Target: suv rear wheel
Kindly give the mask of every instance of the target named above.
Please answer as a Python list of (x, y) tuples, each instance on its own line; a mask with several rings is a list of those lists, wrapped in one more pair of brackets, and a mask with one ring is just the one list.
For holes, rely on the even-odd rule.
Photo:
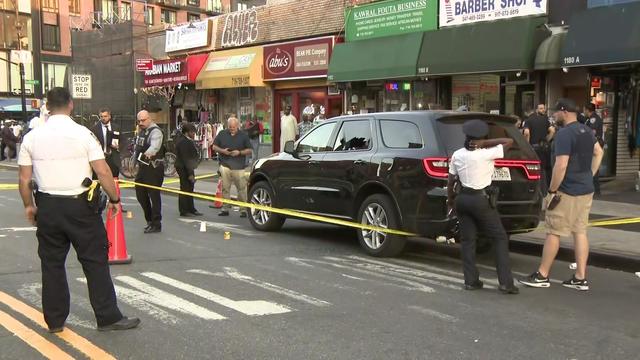
[[(397, 229), (399, 225), (399, 216), (391, 198), (387, 195), (381, 194), (375, 194), (366, 198), (361, 205), (357, 215), (357, 218), (362, 224), (392, 229)], [(406, 243), (406, 237), (402, 236), (387, 234), (376, 231), (359, 229), (357, 232), (360, 243), (367, 253), (373, 256), (384, 257), (391, 257), (400, 254), (404, 248)]]
[[(250, 209), (249, 214), (249, 219), (251, 224), (255, 229), (263, 231), (276, 231), (280, 229), (284, 223), (285, 219), (283, 216), (275, 213), (262, 210)], [(275, 199), (274, 193), (269, 184), (264, 181), (260, 181), (252, 186), (249, 192), (249, 202), (253, 204), (272, 207)]]

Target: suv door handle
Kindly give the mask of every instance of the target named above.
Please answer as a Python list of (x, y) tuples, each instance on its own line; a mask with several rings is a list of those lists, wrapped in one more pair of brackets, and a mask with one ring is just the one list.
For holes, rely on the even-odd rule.
[(362, 165), (366, 164), (366, 161), (359, 159), (357, 160), (355, 160), (354, 163), (356, 165)]
[(311, 160), (310, 162), (309, 160), (309, 164), (312, 165), (320, 165), (320, 161), (315, 160)]

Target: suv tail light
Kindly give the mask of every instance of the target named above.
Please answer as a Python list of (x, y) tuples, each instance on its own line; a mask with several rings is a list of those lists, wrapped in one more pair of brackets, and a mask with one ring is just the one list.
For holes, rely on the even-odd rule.
[(495, 161), (495, 167), (502, 167), (519, 168), (523, 169), (528, 180), (539, 180), (541, 177), (541, 168), (540, 161), (534, 160), (506, 160), (503, 159)]
[[(534, 160), (506, 160), (503, 159), (495, 161), (495, 166), (498, 167), (521, 168), (524, 172), (528, 180), (539, 180), (541, 177), (541, 168), (540, 161)], [(433, 157), (435, 158), (427, 158), (423, 159), (423, 163), (426, 173), (430, 176), (437, 178), (445, 179), (448, 178), (448, 165), (449, 159), (447, 158)]]
[(428, 175), (436, 178), (440, 178), (444, 179), (448, 178), (448, 158), (441, 158), (427, 158), (423, 159), (423, 163), (425, 170)]

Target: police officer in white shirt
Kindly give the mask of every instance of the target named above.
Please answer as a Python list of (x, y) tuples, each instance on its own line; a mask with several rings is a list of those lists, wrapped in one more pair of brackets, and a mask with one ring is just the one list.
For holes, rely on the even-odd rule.
[[(493, 241), (496, 254), (496, 265), (499, 283), (499, 290), (506, 294), (516, 294), (520, 291), (514, 284), (509, 262), (508, 237), (495, 207), (495, 199), (491, 199), (494, 193), (490, 187), (494, 170), (494, 160), (504, 157), (505, 151), (513, 144), (513, 140), (508, 138), (488, 139), (489, 127), (486, 123), (480, 120), (471, 120), (464, 123), (463, 131), (466, 136), (465, 147), (458, 150), (452, 155), (449, 166), (448, 193), (448, 205), (456, 213), (460, 223), (461, 240), (461, 254), (463, 262), (464, 281), (466, 290), (477, 290), (483, 287), (476, 264), (476, 245), (478, 230), (482, 231)], [(456, 176), (461, 185), (459, 195), (455, 195)]]
[[(27, 219), (37, 227), (38, 253), (41, 260), (42, 276), (42, 305), (45, 320), (51, 333), (62, 332), (69, 312), (70, 297), (65, 268), (65, 262), (70, 246), (73, 245), (86, 277), (90, 300), (100, 331), (133, 329), (140, 323), (140, 319), (123, 317), (118, 307), (108, 263), (108, 241), (102, 217), (94, 207), (90, 206), (87, 195), (89, 191), (85, 179), (90, 179), (94, 170), (109, 199), (109, 207), (115, 215), (120, 202), (112, 175), (97, 140), (88, 129), (74, 122), (69, 116), (74, 106), (68, 89), (57, 87), (47, 93), (47, 105), (52, 114), (46, 123), (26, 134), (19, 156), (19, 189), (24, 205)], [(32, 175), (36, 181), (35, 205), (32, 195)]]

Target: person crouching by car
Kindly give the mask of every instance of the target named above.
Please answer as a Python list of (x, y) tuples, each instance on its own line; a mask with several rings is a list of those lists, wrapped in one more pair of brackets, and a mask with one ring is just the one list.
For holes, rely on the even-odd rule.
[[(195, 177), (195, 170), (198, 166), (199, 160), (199, 156), (197, 146), (194, 140), (196, 133), (196, 128), (192, 123), (184, 122), (181, 131), (182, 136), (178, 137), (176, 144), (176, 158), (175, 167), (180, 179), (180, 189), (182, 192), (193, 193), (196, 180)], [(181, 217), (198, 216), (204, 215), (196, 210), (194, 204), (194, 199), (192, 196), (179, 194), (179, 213)]]

